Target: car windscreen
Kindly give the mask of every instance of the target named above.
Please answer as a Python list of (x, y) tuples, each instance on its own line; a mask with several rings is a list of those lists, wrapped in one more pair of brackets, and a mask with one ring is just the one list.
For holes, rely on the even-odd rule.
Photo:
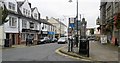
[(61, 38), (58, 40), (65, 40), (65, 38)]

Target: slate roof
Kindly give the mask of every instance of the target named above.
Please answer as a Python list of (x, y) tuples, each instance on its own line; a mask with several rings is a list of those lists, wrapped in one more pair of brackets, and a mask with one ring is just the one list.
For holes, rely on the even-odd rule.
[(59, 23), (60, 23), (65, 26), (68, 27), (63, 23), (59, 21), (59, 20), (52, 17), (54, 19)]
[(45, 19), (40, 19), (41, 23), (42, 23), (54, 26), (55, 25), (50, 24), (52, 23), (47, 22), (47, 20)]
[(18, 7), (21, 7), (24, 2), (17, 2)]
[(32, 11), (36, 8), (34, 7), (35, 8), (31, 8), (31, 12)]

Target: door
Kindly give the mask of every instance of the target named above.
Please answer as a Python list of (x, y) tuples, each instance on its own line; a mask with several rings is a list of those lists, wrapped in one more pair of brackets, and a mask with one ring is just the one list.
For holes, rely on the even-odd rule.
[(12, 45), (15, 45), (15, 34), (12, 34)]

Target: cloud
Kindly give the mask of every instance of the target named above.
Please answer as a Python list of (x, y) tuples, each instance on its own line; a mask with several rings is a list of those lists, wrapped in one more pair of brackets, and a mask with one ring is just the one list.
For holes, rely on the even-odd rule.
[[(54, 17), (58, 18), (64, 15), (71, 16), (76, 16), (76, 0), (72, 0), (74, 1), (71, 3), (67, 2), (70, 0), (28, 0), (32, 5), (32, 7), (37, 7), (40, 13), (41, 13), (41, 17), (44, 18), (47, 16), (50, 17)], [(82, 14), (82, 17), (84, 14), (84, 16), (88, 22), (88, 26), (93, 26), (94, 28), (95, 24), (95, 21), (99, 15), (99, 12), (100, 0), (78, 0), (79, 2), (79, 14)], [(18, 0), (20, 1), (22, 0)]]

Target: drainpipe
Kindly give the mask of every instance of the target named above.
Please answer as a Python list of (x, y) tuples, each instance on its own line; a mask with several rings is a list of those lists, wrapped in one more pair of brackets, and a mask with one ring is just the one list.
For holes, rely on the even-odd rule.
[(20, 17), (18, 17), (18, 44), (19, 46), (21, 41), (20, 40), (21, 36), (20, 31)]

